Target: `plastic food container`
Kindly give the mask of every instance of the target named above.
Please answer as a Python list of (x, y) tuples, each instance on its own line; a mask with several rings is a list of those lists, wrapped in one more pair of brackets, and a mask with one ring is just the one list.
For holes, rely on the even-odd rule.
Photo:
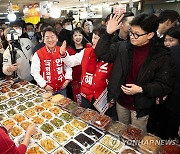
[(97, 143), (89, 150), (95, 154), (115, 154), (115, 152), (114, 152), (108, 148), (103, 145), (99, 143)]
[(42, 106), (47, 109), (48, 109), (54, 106), (52, 102), (48, 101), (47, 101), (43, 103), (42, 102)]
[(86, 135), (84, 134), (86, 133), (81, 133), (79, 134), (75, 137), (73, 138), (77, 141), (87, 149), (91, 147), (95, 142), (95, 141), (91, 139)]
[(20, 114), (15, 114), (13, 117), (13, 119), (17, 121), (19, 123), (27, 119), (26, 118), (24, 115)]
[(80, 130), (85, 130), (83, 129), (87, 128), (87, 124), (85, 122), (75, 119), (71, 122), (71, 125), (75, 127)]
[(8, 100), (8, 97), (3, 95), (0, 95), (0, 103), (4, 102), (4, 101)]
[(128, 126), (120, 122), (117, 121), (112, 123), (111, 124), (108, 129), (107, 131), (113, 135), (117, 136), (117, 137), (121, 136), (123, 132), (127, 127)]
[(6, 120), (2, 121), (2, 125), (4, 126), (11, 125), (13, 126), (18, 123), (13, 119), (11, 118), (8, 119), (4, 119)]
[(56, 142), (57, 140), (57, 144), (58, 143), (61, 145), (63, 145), (66, 141), (70, 139), (70, 136), (60, 129), (57, 130), (52, 132), (50, 135)]
[(53, 126), (48, 123), (45, 123), (41, 125), (40, 129), (43, 131), (47, 134), (49, 134), (55, 130)]
[(7, 110), (8, 108), (8, 106), (4, 103), (2, 104), (0, 104), (0, 111), (3, 112)]
[(138, 148), (140, 152), (150, 154), (158, 154), (160, 151), (161, 147), (160, 143), (161, 144), (160, 140), (161, 140), (160, 138), (151, 134), (145, 134), (147, 135), (143, 136), (141, 141), (139, 145), (139, 148)]
[(69, 151), (70, 153), (77, 154), (82, 154), (86, 152), (86, 151), (77, 141), (72, 139), (73, 140), (70, 140), (65, 146), (64, 144), (64, 148), (68, 149), (66, 150)]
[(64, 125), (64, 123), (61, 119), (57, 118), (53, 118), (55, 119), (50, 120), (50, 123), (57, 128), (59, 128)]
[(42, 124), (45, 120), (45, 119), (37, 115), (33, 117), (31, 117), (32, 122), (36, 124)]
[(28, 120), (24, 120), (26, 121), (22, 121), (20, 124), (21, 127), (25, 130), (26, 130), (28, 126), (32, 124), (32, 122)]
[(78, 104), (74, 102), (72, 102), (63, 106), (63, 109), (69, 112), (71, 112), (78, 107)]
[(36, 141), (42, 140), (41, 139), (45, 136), (47, 135), (42, 131), (36, 128), (35, 132), (32, 136), (32, 139)]
[(121, 142), (119, 138), (116, 138), (108, 134), (104, 136), (100, 141), (100, 143), (101, 143), (106, 146), (110, 149), (116, 152), (120, 152), (119, 151), (124, 145), (125, 144)]
[(62, 130), (69, 134), (71, 136), (73, 136), (78, 133), (78, 130), (74, 128), (76, 127), (73, 127), (71, 124), (67, 124), (63, 126)]
[(60, 114), (61, 112), (62, 114), (62, 110), (58, 107), (52, 107), (48, 110), (51, 112), (55, 114), (56, 115)]
[(96, 127), (97, 127), (103, 130), (106, 130), (108, 125), (111, 123), (111, 118), (105, 115), (98, 114), (100, 115), (97, 115), (91, 123), (93, 125)]
[(61, 147), (59, 148), (53, 152), (55, 153), (53, 154), (68, 154), (68, 152), (64, 149)]
[(35, 145), (30, 146), (29, 145), (26, 153), (29, 154), (46, 154), (46, 152), (37, 144), (33, 144)]
[(16, 106), (17, 102), (18, 101), (12, 99), (8, 101), (7, 104), (10, 108)]
[(53, 114), (48, 111), (43, 111), (41, 114), (42, 117), (48, 120), (53, 118), (54, 117)]
[(36, 113), (34, 109), (32, 108), (28, 108), (30, 109), (26, 109), (24, 112), (24, 116), (25, 115), (29, 118), (30, 118), (36, 115)]
[(20, 112), (21, 112), (27, 109), (27, 107), (26, 106), (21, 104), (22, 105), (19, 105), (15, 108)]
[(20, 93), (24, 93), (28, 91), (26, 88), (21, 87), (21, 88), (16, 89), (16, 91)]
[(95, 128), (94, 128), (90, 126), (91, 127), (89, 127), (85, 130), (84, 131), (90, 138), (96, 140), (96, 141), (99, 140), (103, 135), (104, 137), (104, 133), (102, 132), (101, 132)]
[(73, 121), (71, 120), (73, 119), (72, 115), (66, 112), (65, 112), (61, 114), (60, 117), (61, 118), (67, 122)]
[(7, 115), (3, 113), (0, 113), (0, 121), (4, 121), (2, 120), (7, 119)]
[(161, 154), (179, 154), (180, 152), (180, 146), (179, 146), (175, 144), (176, 145), (163, 145), (162, 147)]
[(78, 108), (75, 108), (72, 112), (73, 115), (77, 117), (78, 117), (87, 109), (80, 107), (76, 107)]
[(25, 96), (19, 95), (16, 99), (17, 102), (21, 103), (26, 101), (27, 100), (23, 97)]
[(20, 136), (21, 134), (25, 134), (24, 130), (21, 128), (17, 126), (13, 126), (12, 130), (11, 130), (10, 134), (14, 137)]
[(139, 143), (139, 142), (141, 139), (143, 134), (143, 130), (140, 130), (142, 129), (136, 127), (132, 125), (128, 125), (128, 126), (123, 132), (121, 138), (121, 140), (125, 143), (130, 146), (137, 147)]
[(54, 140), (49, 137), (44, 137), (46, 138), (42, 138), (38, 143), (46, 152), (51, 153), (56, 149), (59, 147), (58, 143), (54, 141)]
[(7, 110), (6, 114), (10, 117), (14, 116), (15, 114), (20, 113), (18, 111), (12, 108), (8, 110)]
[(80, 119), (83, 119), (81, 120), (85, 121), (89, 123), (91, 123), (91, 121), (95, 118), (97, 118), (95, 117), (99, 114), (95, 111), (90, 109), (87, 109), (81, 114)]

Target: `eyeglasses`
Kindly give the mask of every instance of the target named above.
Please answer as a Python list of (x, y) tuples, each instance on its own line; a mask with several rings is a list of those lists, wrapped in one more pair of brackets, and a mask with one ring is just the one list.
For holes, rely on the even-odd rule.
[(139, 34), (133, 33), (133, 32), (129, 30), (129, 36), (133, 36), (136, 40), (137, 39), (142, 36), (147, 34), (149, 33)]

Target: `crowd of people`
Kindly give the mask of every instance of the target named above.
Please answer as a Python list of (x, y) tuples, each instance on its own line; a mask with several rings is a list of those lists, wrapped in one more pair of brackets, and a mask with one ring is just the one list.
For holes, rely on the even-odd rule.
[[(41, 22), (36, 25), (19, 21), (12, 22), (9, 27), (3, 24), (1, 29), (0, 52), (0, 78), (11, 75), (38, 85), (42, 88), (55, 94), (61, 94), (74, 100), (79, 105), (85, 108), (97, 110), (93, 104), (97, 101), (100, 95), (107, 89), (107, 97), (108, 109), (105, 113), (114, 120), (117, 120), (125, 124), (131, 124), (137, 126), (145, 131), (156, 135), (163, 139), (175, 139), (179, 140), (180, 124), (180, 64), (179, 60), (180, 56), (180, 17), (179, 13), (173, 10), (164, 10), (158, 15), (146, 13), (141, 13), (135, 16), (132, 12), (128, 12), (121, 14), (112, 14), (108, 15), (103, 26), (93, 27), (93, 21), (89, 19), (79, 22), (74, 26), (71, 20), (65, 19), (60, 23), (51, 24)], [(35, 126), (28, 128), (26, 141), (22, 143), (26, 146), (30, 137), (33, 133)], [(4, 152), (11, 153), (11, 149), (19, 151), (23, 148), (10, 147), (3, 148)], [(0, 146), (3, 142), (7, 132), (5, 128), (0, 128), (1, 132), (6, 134), (0, 136)]]

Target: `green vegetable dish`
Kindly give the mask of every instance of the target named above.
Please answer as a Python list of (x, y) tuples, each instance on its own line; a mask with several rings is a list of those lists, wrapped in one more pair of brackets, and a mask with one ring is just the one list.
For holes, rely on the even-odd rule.
[(64, 126), (64, 122), (61, 120), (57, 118), (55, 118), (49, 122), (53, 123), (52, 124), (58, 128), (60, 128), (63, 124)]
[(46, 123), (44, 124), (40, 127), (42, 131), (43, 130), (45, 133), (49, 134), (54, 131), (53, 125), (52, 127), (50, 124)]

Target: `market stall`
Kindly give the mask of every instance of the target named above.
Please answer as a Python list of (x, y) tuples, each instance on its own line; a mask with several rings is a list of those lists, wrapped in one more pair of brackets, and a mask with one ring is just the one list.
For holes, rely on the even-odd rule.
[[(168, 147), (158, 144), (161, 139), (150, 134), (146, 134), (140, 129), (130, 125), (128, 126), (121, 123), (112, 121), (110, 117), (102, 115), (95, 111), (77, 106), (73, 101), (61, 95), (51, 96), (42, 89), (37, 86), (26, 81), (20, 81), (16, 84), (11, 80), (0, 81), (0, 124), (4, 126), (12, 123), (13, 128), (9, 135), (15, 142), (18, 146), (23, 140), (27, 127), (32, 123), (37, 123), (37, 128), (35, 133), (31, 139), (27, 150), (27, 154), (41, 154), (45, 153), (62, 154), (70, 153), (77, 154), (83, 153), (90, 154), (92, 153), (97, 154), (113, 154), (117, 153), (126, 154), (153, 153), (157, 153), (163, 149), (168, 149)], [(178, 146), (174, 145), (170, 149), (180, 150)]]

